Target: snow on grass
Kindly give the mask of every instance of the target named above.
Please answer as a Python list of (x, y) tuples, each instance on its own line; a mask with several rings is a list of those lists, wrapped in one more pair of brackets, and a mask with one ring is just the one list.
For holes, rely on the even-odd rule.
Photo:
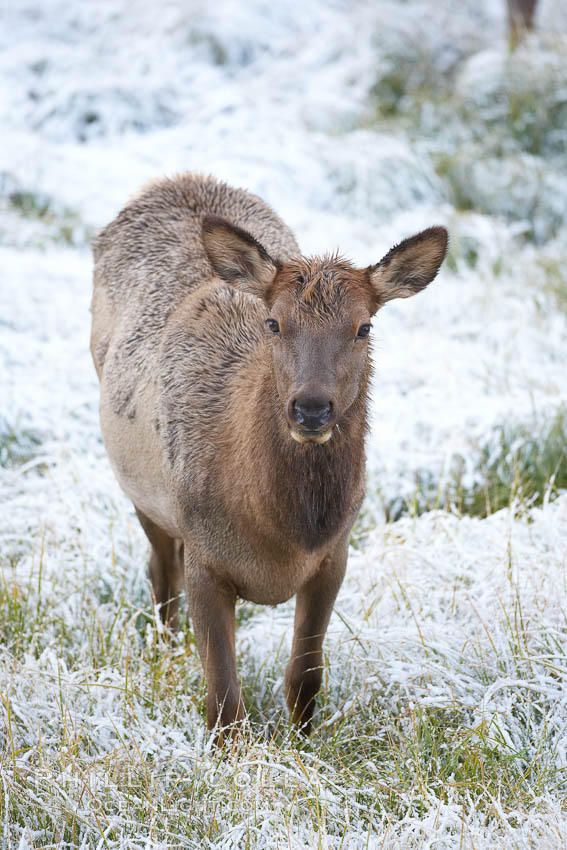
[[(249, 846), (340, 846), (409, 846), (435, 838), (447, 848), (461, 833), (477, 847), (512, 838), (511, 846), (548, 846), (565, 834), (560, 802), (566, 777), (567, 702), (565, 698), (567, 501), (564, 497), (519, 519), (506, 510), (482, 520), (433, 513), (378, 528), (352, 558), (326, 643), (327, 666), (314, 739), (304, 744), (289, 737), (280, 684), (291, 635), (292, 604), (275, 609), (244, 605), (239, 609), (238, 654), (246, 697), (252, 707), (250, 726), (232, 757), (220, 758), (205, 732), (202, 676), (193, 642), (184, 635), (164, 641), (155, 619), (143, 566), (145, 548), (122, 499), (107, 500), (93, 483), (84, 504), (70, 493), (64, 505), (46, 508), (40, 527), (24, 532), (25, 480), (33, 471), (13, 472), (14, 514), (22, 519), (8, 556), (2, 559), (0, 597), (5, 645), (2, 652), (4, 729), (3, 733), (6, 835), (23, 846), (73, 846), (78, 837), (95, 846), (103, 833), (110, 846), (206, 846), (241, 846), (234, 836), (248, 836)], [(71, 482), (60, 474), (33, 482), (47, 504), (60, 502)]]
[[(415, 848), (556, 848), (567, 843), (566, 786), (567, 513), (565, 439), (567, 348), (565, 121), (564, 9), (540, 0), (539, 33), (508, 55), (503, 3), (431, 3), (238, 3), (152, 4), (114, 0), (76, 5), (50, 0), (36, 6), (13, 4), (2, 9), (0, 109), (4, 131), (0, 155), (0, 675), (0, 812), (3, 847)], [(373, 343), (376, 366), (368, 457), (368, 496), (353, 534), (349, 570), (328, 632), (324, 681), (312, 740), (298, 741), (288, 729), (282, 678), (291, 640), (293, 601), (271, 609), (242, 602), (238, 609), (237, 651), (250, 724), (231, 754), (219, 755), (205, 729), (203, 678), (189, 624), (176, 635), (164, 634), (155, 615), (146, 574), (147, 546), (131, 507), (113, 480), (98, 429), (96, 380), (88, 352), (91, 261), (87, 240), (145, 179), (190, 168), (208, 172), (262, 194), (295, 229), (306, 253), (340, 248), (360, 264), (375, 262), (399, 239), (435, 222), (449, 226), (452, 244), (446, 267), (425, 295), (387, 306), (374, 320)]]

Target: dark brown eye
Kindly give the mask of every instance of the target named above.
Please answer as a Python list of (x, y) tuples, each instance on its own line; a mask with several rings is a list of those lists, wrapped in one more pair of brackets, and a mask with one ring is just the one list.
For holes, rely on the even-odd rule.
[(266, 320), (266, 324), (269, 330), (274, 334), (279, 334), (280, 330), (280, 328), (279, 323), (274, 319), (270, 318)]
[(360, 326), (358, 330), (357, 336), (360, 338), (367, 338), (370, 332), (371, 326), (369, 323), (365, 323)]

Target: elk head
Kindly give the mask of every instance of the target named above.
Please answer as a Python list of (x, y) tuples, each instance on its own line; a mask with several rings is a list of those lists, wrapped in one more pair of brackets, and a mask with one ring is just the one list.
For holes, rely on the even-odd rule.
[(444, 227), (431, 227), (403, 241), (388, 252), (377, 264), (359, 270), (338, 256), (300, 258), (282, 261), (270, 256), (263, 246), (244, 230), (219, 217), (208, 215), (203, 220), (202, 234), (204, 246), (215, 273), (227, 283), (262, 300), (269, 312), (265, 321), (266, 335), (270, 344), (276, 385), (290, 436), (300, 443), (325, 444), (359, 394), (368, 365), (371, 319), (375, 312), (389, 300), (409, 297), (421, 291), (434, 279), (446, 254), (448, 235)]

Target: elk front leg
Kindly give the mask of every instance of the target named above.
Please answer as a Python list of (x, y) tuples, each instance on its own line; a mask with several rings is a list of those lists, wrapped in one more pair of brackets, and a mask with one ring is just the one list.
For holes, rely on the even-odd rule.
[(337, 594), (340, 588), (345, 572), (348, 550), (348, 536), (337, 547), (333, 555), (325, 558), (316, 574), (297, 592), (292, 652), (286, 671), (285, 680), (286, 698), (292, 721), (301, 728), (305, 734), (309, 734), (316, 696), (321, 686), (322, 674), (322, 645)]
[(235, 610), (236, 594), (230, 586), (205, 568), (195, 568), (186, 561), (186, 573), (188, 606), (198, 650), (205, 673), (207, 685), (207, 722), (210, 730), (218, 723), (221, 728), (243, 719), (244, 713), (240, 686), (236, 671), (235, 640)]

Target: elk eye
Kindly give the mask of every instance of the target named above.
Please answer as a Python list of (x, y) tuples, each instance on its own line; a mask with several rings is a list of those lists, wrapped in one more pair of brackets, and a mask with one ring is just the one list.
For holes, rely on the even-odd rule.
[(270, 318), (266, 320), (266, 324), (269, 330), (274, 334), (280, 334), (280, 327), (278, 321), (274, 319)]
[(360, 338), (367, 338), (370, 332), (371, 326), (369, 323), (365, 323), (360, 326), (358, 330), (357, 336)]

